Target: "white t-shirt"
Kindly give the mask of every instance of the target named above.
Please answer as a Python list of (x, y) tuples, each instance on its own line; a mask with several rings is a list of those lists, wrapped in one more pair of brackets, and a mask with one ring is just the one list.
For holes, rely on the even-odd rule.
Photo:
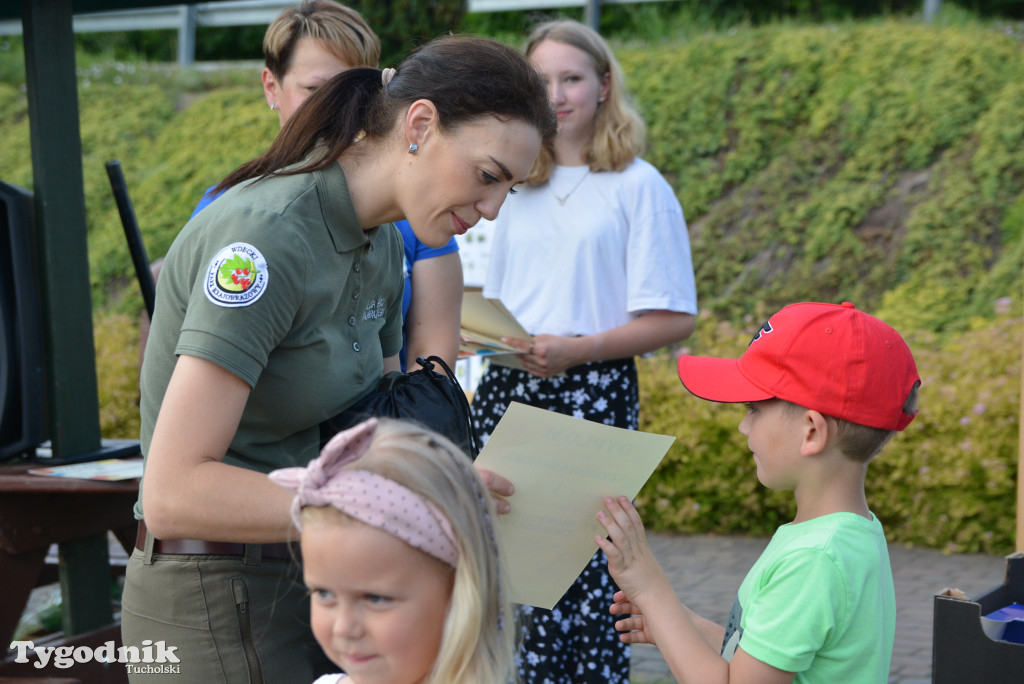
[[(487, 297), (500, 299), (530, 334), (591, 335), (624, 325), (647, 310), (664, 310), (697, 314), (697, 297), (687, 228), (681, 207), (670, 185), (652, 165), (638, 158), (621, 172), (590, 173), (587, 167), (555, 167), (550, 181), (541, 187), (523, 186), (504, 203), (494, 224), (484, 290)], [(557, 198), (569, 194), (563, 206)]]
[(316, 680), (313, 684), (335, 684), (348, 676), (345, 674), (329, 674), (327, 675), (323, 675)]
[(485, 283), (494, 231), (494, 222), (482, 219), (464, 235), (456, 235), (455, 239), (458, 244), (463, 273), (464, 286), (469, 287), (482, 287)]

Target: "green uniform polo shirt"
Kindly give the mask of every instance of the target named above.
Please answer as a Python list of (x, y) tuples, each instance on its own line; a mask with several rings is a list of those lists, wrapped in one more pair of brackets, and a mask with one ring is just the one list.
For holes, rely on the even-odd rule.
[[(382, 375), (384, 358), (398, 353), (402, 343), (403, 250), (400, 235), (391, 223), (364, 231), (357, 221), (340, 164), (333, 164), (324, 170), (292, 176), (273, 177), (232, 188), (186, 224), (166, 255), (158, 283), (155, 311), (141, 373), (141, 440), (144, 457), (148, 453), (159, 408), (179, 354), (208, 359), (246, 381), (253, 389), (224, 462), (263, 472), (308, 463), (319, 451), (319, 423), (339, 412), (376, 386)], [(142, 516), (141, 497), (135, 515)]]

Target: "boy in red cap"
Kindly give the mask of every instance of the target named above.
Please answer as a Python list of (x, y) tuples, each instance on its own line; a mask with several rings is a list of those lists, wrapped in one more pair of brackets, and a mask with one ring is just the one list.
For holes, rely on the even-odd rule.
[(794, 521), (780, 527), (742, 583), (726, 630), (682, 606), (647, 544), (641, 520), (627, 497), (609, 498), (598, 517), (611, 539), (594, 538), (607, 555), (611, 574), (620, 588), (610, 612), (627, 616), (615, 625), (623, 642), (657, 644), (678, 682), (874, 684), (887, 683), (895, 630), (895, 594), (884, 531), (864, 498), (864, 481), (868, 462), (896, 432), (904, 429), (914, 417), (920, 380), (911, 351), (894, 328), (846, 304), (799, 303), (783, 308), (763, 325), (740, 360), (685, 356), (678, 360), (679, 377), (690, 392), (710, 401), (747, 403), (749, 410), (738, 426), (752, 450), (759, 481), (769, 488), (793, 490), (798, 505)]

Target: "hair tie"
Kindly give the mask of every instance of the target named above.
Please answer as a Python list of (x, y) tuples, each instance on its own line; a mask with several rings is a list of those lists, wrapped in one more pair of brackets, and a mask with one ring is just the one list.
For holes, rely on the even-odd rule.
[(378, 474), (344, 467), (364, 454), (371, 444), (378, 420), (372, 418), (333, 437), (325, 446), (320, 456), (312, 460), (308, 466), (275, 470), (268, 475), (274, 483), (296, 492), (292, 505), (292, 519), (301, 530), (301, 509), (305, 506), (330, 506), (366, 524), (382, 529), (410, 545), (454, 567), (458, 560), (458, 548), (450, 521), (438, 507), (402, 485)]
[(382, 85), (386, 88), (390, 83), (393, 79), (396, 74), (396, 69), (392, 68), (386, 68), (381, 70), (381, 77)]

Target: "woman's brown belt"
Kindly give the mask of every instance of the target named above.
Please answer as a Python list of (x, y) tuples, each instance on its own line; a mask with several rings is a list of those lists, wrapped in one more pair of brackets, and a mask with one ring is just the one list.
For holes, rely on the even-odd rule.
[[(246, 547), (260, 546), (260, 558), (270, 560), (290, 560), (298, 558), (298, 548), (286, 543), (248, 544), (225, 542), (214, 542), (188, 539), (182, 540), (162, 540), (154, 539), (153, 552), (159, 554), (182, 555), (213, 555), (246, 557)], [(145, 544), (147, 531), (144, 521), (139, 521), (138, 530), (135, 545), (138, 550), (145, 551)]]

